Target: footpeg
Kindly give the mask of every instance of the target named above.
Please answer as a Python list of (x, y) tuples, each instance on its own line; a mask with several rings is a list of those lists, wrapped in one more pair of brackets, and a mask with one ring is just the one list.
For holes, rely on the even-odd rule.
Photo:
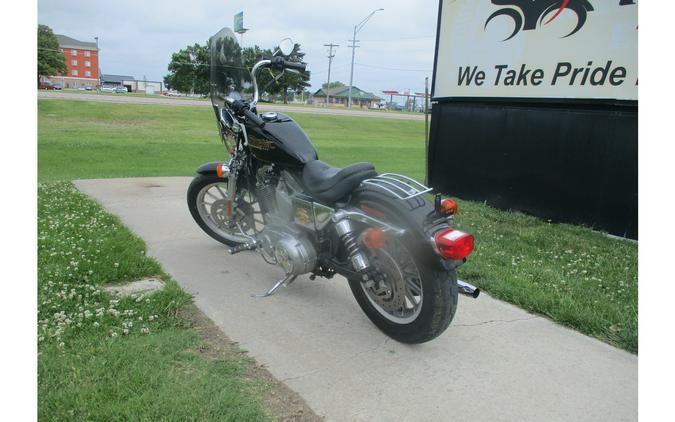
[(268, 290), (264, 293), (258, 294), (253, 294), (250, 296), (257, 298), (262, 298), (270, 296), (274, 294), (279, 288), (287, 286), (293, 282), (298, 275), (288, 275), (283, 278), (276, 283)]
[(228, 249), (228, 253), (232, 255), (236, 254), (243, 251), (252, 250), (256, 249), (258, 247), (257, 243), (249, 243), (241, 245)]

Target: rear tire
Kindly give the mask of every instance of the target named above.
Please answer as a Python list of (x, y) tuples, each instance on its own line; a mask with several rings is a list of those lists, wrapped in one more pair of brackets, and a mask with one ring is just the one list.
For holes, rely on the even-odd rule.
[(357, 302), (367, 316), (379, 329), (392, 338), (403, 343), (422, 343), (433, 339), (445, 331), (451, 322), (456, 311), (458, 300), (457, 274), (455, 269), (446, 269), (440, 258), (434, 251), (420, 228), (421, 216), (425, 216), (433, 208), (421, 198), (415, 198), (414, 204), (406, 203), (385, 196), (381, 193), (370, 190), (363, 190), (353, 196), (352, 204), (359, 208), (364, 206), (385, 216), (384, 220), (406, 229), (406, 232), (400, 240), (413, 260), (418, 273), (421, 290), (421, 307), (412, 321), (386, 315), (386, 311), (371, 299), (360, 279), (349, 279), (349, 285)]
[(455, 271), (437, 271), (421, 265), (419, 268), (424, 296), (419, 314), (411, 323), (401, 324), (388, 320), (369, 300), (360, 280), (356, 279), (349, 279), (349, 284), (356, 301), (369, 319), (381, 330), (390, 337), (402, 343), (421, 343), (429, 341), (435, 338), (445, 331), (453, 319), (457, 305), (457, 277)]

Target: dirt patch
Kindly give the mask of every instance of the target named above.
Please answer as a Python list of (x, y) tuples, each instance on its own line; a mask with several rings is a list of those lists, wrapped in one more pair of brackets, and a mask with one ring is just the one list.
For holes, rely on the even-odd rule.
[[(269, 412), (281, 422), (307, 422), (324, 421), (324, 418), (316, 414), (306, 403), (300, 395), (281, 382), (276, 379), (261, 365), (255, 364), (246, 376), (262, 382), (270, 386), (268, 393), (264, 400), (264, 404)], [(180, 317), (190, 321), (202, 337), (202, 343), (198, 349), (199, 353), (212, 358), (219, 358), (223, 356), (236, 356), (245, 353), (232, 341), (206, 316), (193, 304), (183, 307), (179, 312)]]
[(150, 188), (158, 188), (163, 187), (165, 186), (156, 183), (150, 182), (138, 182), (137, 185), (141, 187)]

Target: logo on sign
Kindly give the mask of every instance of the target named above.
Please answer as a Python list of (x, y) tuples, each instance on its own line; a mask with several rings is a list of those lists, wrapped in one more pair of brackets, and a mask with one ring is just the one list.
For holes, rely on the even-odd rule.
[[(579, 31), (585, 24), (587, 17), (587, 13), (593, 11), (594, 9), (589, 0), (492, 0), (493, 4), (499, 6), (505, 6), (490, 15), (484, 25), (484, 30), (494, 18), (501, 16), (506, 16), (513, 20), (515, 27), (513, 33), (503, 41), (511, 39), (521, 31), (533, 30), (541, 26), (550, 24), (566, 9), (575, 13), (577, 20), (575, 28), (568, 34), (562, 38), (568, 37)], [(553, 12), (555, 13), (544, 22), (544, 19)]]

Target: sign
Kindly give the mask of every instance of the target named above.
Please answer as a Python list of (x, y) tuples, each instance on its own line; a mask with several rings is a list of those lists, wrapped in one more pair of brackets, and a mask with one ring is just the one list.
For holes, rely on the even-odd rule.
[(582, 99), (638, 100), (638, 0), (441, 0), (433, 91), (433, 98), (467, 97)]
[(237, 33), (241, 33), (245, 32), (243, 22), (243, 11), (240, 12), (234, 15), (234, 32)]

